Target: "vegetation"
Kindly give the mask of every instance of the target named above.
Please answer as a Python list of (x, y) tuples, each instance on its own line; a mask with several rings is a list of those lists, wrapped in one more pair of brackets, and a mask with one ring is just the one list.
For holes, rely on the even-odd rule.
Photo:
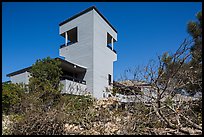
[(6, 84), (2, 84), (2, 107), (3, 113), (7, 114), (12, 112), (16, 112), (18, 109), (15, 108), (20, 104), (21, 100), (25, 93), (25, 89), (22, 84), (16, 84), (8, 83), (4, 83)]
[[(137, 81), (143, 81), (151, 86), (150, 96), (144, 94), (143, 98), (147, 97), (151, 101), (147, 103), (143, 102), (152, 109), (149, 115), (155, 114), (163, 124), (161, 127), (167, 127), (172, 129), (176, 129), (180, 132), (187, 134), (193, 134), (188, 128), (193, 128), (198, 130), (202, 130), (202, 122), (197, 119), (202, 113), (202, 105), (196, 109), (192, 110), (192, 104), (202, 104), (202, 99), (201, 97), (196, 101), (191, 98), (195, 93), (202, 91), (202, 61), (201, 59), (202, 55), (201, 51), (202, 39), (202, 29), (200, 25), (202, 25), (201, 18), (202, 20), (202, 14), (200, 11), (197, 15), (198, 19), (198, 22), (190, 22), (188, 26), (188, 30), (193, 37), (192, 39), (185, 39), (176, 52), (172, 54), (165, 52), (162, 56), (158, 56), (158, 60), (152, 61), (148, 65), (141, 69), (137, 67), (137, 70), (129, 70), (126, 72), (133, 72), (134, 80)], [(178, 91), (185, 91), (190, 93), (191, 97), (186, 97), (181, 95), (177, 95)], [(152, 92), (154, 95), (153, 97)]]
[[(46, 91), (47, 88), (52, 88), (50, 89), (56, 90), (57, 93), (59, 90), (60, 76), (61, 78), (62, 72), (62, 71), (60, 67), (60, 62), (61, 61), (52, 59), (49, 57), (46, 58), (41, 60), (42, 59), (38, 59), (34, 65), (33, 63), (33, 65), (30, 72), (31, 73), (31, 77), (29, 81), (29, 86), (31, 89), (31, 91)], [(48, 86), (50, 87), (47, 87)]]
[(190, 86), (188, 83), (187, 88), (191, 91), (197, 92), (200, 91), (201, 93), (202, 89), (202, 11), (201, 11), (197, 13), (196, 18), (197, 16), (197, 21), (192, 21), (188, 23), (188, 30), (189, 34), (193, 37), (193, 45), (191, 46), (190, 53), (191, 51), (192, 58), (188, 65), (189, 65), (191, 69), (190, 73), (191, 73), (192, 80), (189, 80), (191, 84)]
[(200, 12), (202, 11), (198, 12), (196, 17), (198, 21), (190, 21), (188, 24), (187, 30), (192, 37), (192, 39), (185, 39), (184, 41), (174, 55), (169, 55), (167, 52), (162, 55), (161, 61), (163, 64), (162, 68), (160, 68), (160, 74), (162, 73), (161, 70), (163, 69), (164, 73), (161, 77), (166, 80), (169, 79), (169, 75), (173, 73), (175, 73), (173, 77), (173, 78), (176, 82), (183, 83), (179, 85), (181, 86), (180, 87), (176, 87), (181, 90), (182, 89), (193, 95), (197, 92), (201, 92), (202, 90), (202, 12)]
[(33, 64), (33, 65), (30, 72), (31, 73), (31, 77), (29, 80), (29, 86), (30, 92), (34, 92), (33, 94), (37, 95), (39, 98), (44, 104), (44, 109), (46, 109), (53, 105), (54, 103), (60, 99), (60, 90), (61, 92), (60, 78), (62, 74), (62, 71), (60, 67), (60, 61), (58, 60), (52, 59), (49, 57), (46, 58), (41, 60), (42, 59), (37, 60), (35, 64)]
[(29, 80), (29, 84), (27, 89), (25, 85), (17, 84), (3, 84), (2, 99), (3, 113), (6, 115), (16, 115), (19, 117), (14, 119), (10, 117), (6, 117), (7, 121), (12, 120), (13, 125), (12, 126), (9, 124), (10, 127), (14, 127), (10, 130), (6, 129), (5, 134), (63, 134), (63, 126), (66, 122), (71, 123), (79, 123), (86, 116), (88, 108), (93, 105), (93, 99), (89, 96), (62, 95), (60, 92), (62, 85), (60, 85), (60, 79), (62, 72), (60, 66), (59, 68), (60, 62), (48, 57), (41, 60), (37, 60), (30, 71), (31, 77)]

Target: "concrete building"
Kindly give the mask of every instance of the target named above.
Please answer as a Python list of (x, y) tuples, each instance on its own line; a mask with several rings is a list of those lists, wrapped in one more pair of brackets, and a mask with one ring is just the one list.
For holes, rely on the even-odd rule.
[[(92, 97), (101, 98), (106, 97), (106, 88), (111, 88), (113, 80), (113, 62), (117, 60), (117, 55), (114, 49), (114, 44), (117, 40), (117, 31), (97, 9), (97, 8), (93, 6), (66, 20), (59, 24), (59, 33), (65, 40), (65, 44), (61, 45), (59, 51), (59, 55), (65, 59), (57, 58), (62, 62), (61, 65), (63, 71), (63, 75), (60, 82), (64, 85), (62, 93), (75, 94), (85, 94), (87, 90), (94, 96)], [(12, 83), (23, 83), (28, 84), (30, 75), (29, 71), (30, 67), (8, 74), (10, 78)]]

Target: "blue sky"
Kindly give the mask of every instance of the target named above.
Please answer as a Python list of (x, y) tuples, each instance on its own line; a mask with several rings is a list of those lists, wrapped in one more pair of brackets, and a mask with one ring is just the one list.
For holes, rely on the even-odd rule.
[(118, 54), (118, 60), (114, 64), (114, 79), (117, 80), (123, 73), (125, 69), (147, 64), (149, 60), (154, 59), (165, 51), (174, 52), (182, 42), (188, 35), (186, 28), (187, 22), (191, 20), (195, 20), (195, 14), (202, 9), (202, 2), (130, 2), (51, 2), (17, 2), (19, 3), (11, 2), (3, 2), (2, 5), (2, 81), (6, 81), (10, 79), (5, 75), (7, 74), (32, 65), (37, 59), (41, 59), (49, 56), (53, 58), (59, 57), (59, 47), (64, 43), (64, 39), (59, 34), (59, 23), (91, 6), (95, 5), (97, 8), (118, 31), (118, 41), (116, 42), (114, 47)]

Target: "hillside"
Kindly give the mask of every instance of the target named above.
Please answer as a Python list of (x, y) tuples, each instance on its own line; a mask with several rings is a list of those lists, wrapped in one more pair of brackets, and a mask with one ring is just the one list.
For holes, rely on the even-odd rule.
[[(3, 130), (2, 134), (33, 135), (133, 135), (131, 134), (138, 135), (185, 135), (189, 134), (193, 135), (198, 135), (202, 134), (202, 131), (193, 127), (190, 124), (185, 126), (182, 130), (174, 129), (169, 127), (157, 117), (156, 113), (152, 109), (151, 105), (148, 105), (143, 102), (132, 103), (128, 103), (120, 102), (119, 99), (113, 96), (108, 98), (97, 100), (89, 96), (85, 96), (63, 95), (57, 105), (54, 106), (47, 110), (43, 110), (40, 106), (28, 100), (23, 103), (29, 103), (30, 105), (26, 106), (26, 112), (22, 114), (11, 114), (7, 116), (3, 115), (3, 120), (2, 122)], [(139, 89), (130, 84), (130, 81), (124, 81), (119, 83), (114, 87), (120, 88), (120, 92), (124, 90), (127, 91)], [(196, 107), (199, 102), (192, 100), (185, 103), (191, 104), (190, 107)], [(176, 118), (172, 115), (168, 118), (175, 122), (176, 122)], [(191, 117), (198, 118), (196, 113), (196, 117), (191, 114)], [(202, 126), (202, 121), (196, 121), (200, 123), (200, 126)], [(169, 110), (165, 110), (164, 113), (168, 113)], [(38, 110), (34, 108), (39, 107)]]

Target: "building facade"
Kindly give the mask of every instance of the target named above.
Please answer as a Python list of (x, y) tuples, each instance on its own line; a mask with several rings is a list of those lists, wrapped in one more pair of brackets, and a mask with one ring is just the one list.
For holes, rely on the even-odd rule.
[[(98, 10), (97, 8), (93, 6), (66, 20), (59, 24), (59, 34), (65, 39), (65, 43), (59, 47), (59, 55), (64, 59), (58, 58), (62, 63), (61, 67), (63, 71), (63, 75), (60, 82), (64, 85), (62, 93), (75, 94), (84, 94), (88, 92), (92, 94), (97, 99), (101, 98), (106, 97), (106, 88), (111, 88), (113, 81), (113, 64), (117, 59), (117, 54), (114, 48), (114, 44), (117, 40), (117, 31)], [(30, 67), (8, 74), (10, 78), (12, 83), (23, 83), (28, 84), (30, 75), (29, 76), (29, 71)]]

